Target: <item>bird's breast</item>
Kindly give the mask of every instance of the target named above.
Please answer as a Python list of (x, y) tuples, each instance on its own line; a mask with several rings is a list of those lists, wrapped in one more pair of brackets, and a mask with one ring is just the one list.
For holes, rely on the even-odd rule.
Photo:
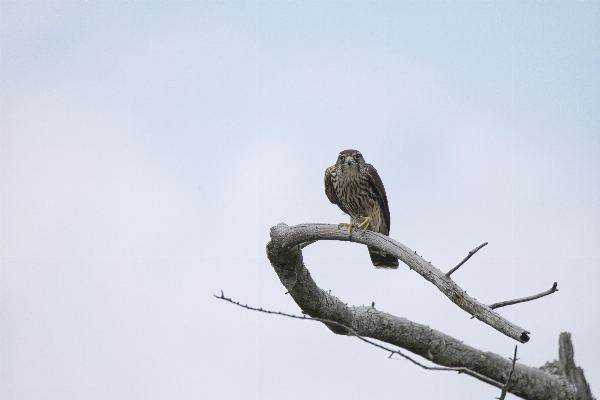
[(357, 168), (348, 168), (343, 171), (338, 170), (334, 175), (333, 184), (337, 196), (342, 206), (350, 215), (354, 219), (360, 216), (369, 217), (370, 219), (369, 230), (378, 231), (385, 228), (381, 207), (379, 203), (377, 194), (374, 192), (369, 182), (369, 178), (367, 174)]

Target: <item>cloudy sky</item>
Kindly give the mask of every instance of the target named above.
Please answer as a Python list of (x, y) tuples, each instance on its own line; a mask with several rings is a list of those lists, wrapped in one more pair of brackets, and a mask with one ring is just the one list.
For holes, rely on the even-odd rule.
[[(222, 290), (234, 299), (260, 307), (300, 314), (264, 256), (271, 225), (311, 222), (336, 223), (348, 220), (323, 194), (323, 172), (343, 149), (356, 148), (378, 169), (387, 189), (392, 219), (391, 235), (445, 271), (479, 244), (490, 243), (453, 276), (467, 292), (486, 304), (537, 293), (558, 282), (559, 292), (538, 301), (500, 309), (501, 315), (532, 332), (530, 342), (519, 347), (520, 362), (534, 367), (556, 358), (559, 332), (572, 332), (577, 363), (584, 368), (596, 396), (600, 395), (600, 269), (600, 2), (152, 2), (1, 2), (1, 11), (1, 305), (1, 357), (0, 394), (3, 399), (264, 399), (269, 398), (494, 399), (500, 392), (464, 375), (424, 371), (349, 337), (338, 337), (319, 324), (254, 313), (212, 298)], [(353, 306), (375, 302), (378, 309), (433, 327), (482, 350), (511, 357), (515, 342), (467, 315), (406, 266), (396, 271), (374, 270), (362, 245), (322, 242), (304, 250), (305, 263), (319, 285)]]

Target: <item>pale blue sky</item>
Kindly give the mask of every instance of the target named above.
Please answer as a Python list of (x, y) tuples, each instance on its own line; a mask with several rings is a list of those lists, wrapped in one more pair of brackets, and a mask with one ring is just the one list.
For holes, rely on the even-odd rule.
[[(278, 223), (341, 222), (347, 219), (323, 194), (323, 172), (344, 148), (358, 148), (379, 171), (388, 192), (394, 237), (446, 271), (484, 240), (491, 243), (454, 275), (458, 283), (473, 296), (487, 303), (538, 293), (557, 281), (560, 292), (539, 301), (502, 309), (500, 313), (531, 332), (531, 342), (518, 348), (521, 362), (536, 367), (557, 356), (558, 333), (572, 331), (577, 361), (585, 370), (597, 397), (600, 390), (600, 354), (596, 337), (600, 327), (600, 74), (600, 2), (0, 2), (1, 168), (1, 398), (6, 399), (199, 399), (329, 398), (494, 399), (499, 391), (468, 377), (424, 371), (352, 339), (335, 336), (322, 326), (244, 311), (211, 298), (221, 290), (240, 301), (275, 310), (299, 313), (263, 254), (270, 227)], [(407, 267), (392, 272), (373, 269), (363, 246), (345, 243), (317, 243), (304, 250), (305, 262), (319, 285), (353, 305), (376, 303), (379, 309), (428, 325), (484, 350), (510, 357), (515, 343), (465, 314)]]

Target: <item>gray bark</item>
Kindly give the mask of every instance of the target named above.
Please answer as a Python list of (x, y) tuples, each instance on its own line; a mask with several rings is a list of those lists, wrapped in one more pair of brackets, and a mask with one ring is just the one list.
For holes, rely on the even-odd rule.
[[(509, 360), (493, 353), (481, 351), (466, 345), (454, 338), (423, 325), (368, 307), (356, 307), (348, 306), (338, 298), (319, 288), (304, 265), (300, 243), (317, 240), (349, 240), (346, 230), (338, 229), (336, 225), (308, 224), (289, 227), (283, 223), (271, 228), (271, 240), (267, 245), (267, 255), (275, 271), (291, 296), (305, 314), (315, 318), (330, 320), (347, 327), (359, 335), (383, 341), (410, 351), (442, 366), (466, 368), (503, 385), (507, 380), (512, 365)], [(368, 231), (353, 233), (351, 239), (394, 255), (437, 286), (457, 305), (504, 333), (519, 340), (524, 331), (504, 319), (469, 297), (442, 273), (409, 249), (385, 236)], [(508, 388), (509, 392), (525, 399), (538, 400), (580, 399), (592, 400), (591, 391), (588, 397), (580, 397), (579, 387), (574, 383), (578, 378), (573, 378), (569, 375), (559, 376), (517, 363)], [(338, 325), (324, 323), (336, 334), (351, 334)], [(564, 366), (565, 371), (572, 371), (572, 377), (579, 376), (573, 362), (572, 366)]]

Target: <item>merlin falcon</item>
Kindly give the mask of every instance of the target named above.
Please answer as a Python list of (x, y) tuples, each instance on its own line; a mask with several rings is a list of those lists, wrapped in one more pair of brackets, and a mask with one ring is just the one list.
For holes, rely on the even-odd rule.
[[(325, 170), (325, 192), (330, 202), (337, 205), (342, 211), (350, 216), (351, 220), (350, 224), (342, 223), (338, 225), (348, 227), (348, 234), (351, 235), (352, 228), (356, 227), (388, 235), (390, 230), (390, 215), (387, 198), (384, 186), (375, 168), (371, 165), (366, 163), (361, 153), (356, 150), (349, 149), (340, 152), (336, 163)], [(369, 246), (368, 249), (372, 263), (377, 268), (383, 268), (394, 269), (398, 268), (398, 259), (394, 257)]]

